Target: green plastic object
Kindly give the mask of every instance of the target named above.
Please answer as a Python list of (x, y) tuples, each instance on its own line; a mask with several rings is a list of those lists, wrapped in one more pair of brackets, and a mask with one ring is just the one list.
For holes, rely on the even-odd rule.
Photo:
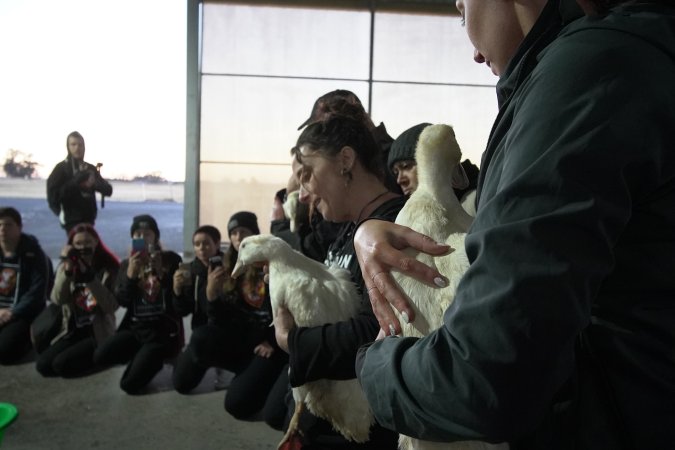
[(13, 404), (0, 402), (0, 445), (1, 445), (6, 428), (15, 420), (18, 415), (18, 410)]

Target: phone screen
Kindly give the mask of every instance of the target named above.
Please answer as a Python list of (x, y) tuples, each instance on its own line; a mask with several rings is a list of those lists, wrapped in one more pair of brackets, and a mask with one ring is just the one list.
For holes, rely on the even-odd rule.
[(145, 239), (143, 238), (133, 238), (132, 241), (132, 254), (138, 253), (142, 252), (146, 250), (146, 246)]

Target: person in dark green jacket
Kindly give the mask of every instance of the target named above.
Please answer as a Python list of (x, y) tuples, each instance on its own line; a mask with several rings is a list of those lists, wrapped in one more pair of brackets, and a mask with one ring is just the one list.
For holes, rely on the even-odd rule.
[[(505, 1), (457, 0), (478, 62), (486, 62), (500, 78), (497, 87), (500, 109), (482, 160), (476, 219), (466, 238), (466, 249), (471, 265), (458, 286), (454, 302), (444, 314), (444, 326), (421, 339), (386, 337), (361, 350), (356, 371), (379, 423), (407, 435), (432, 441), (480, 440), (511, 443), (511, 448), (640, 449), (674, 448), (675, 440), (675, 133), (675, 8), (672, 1), (624, 4), (586, 17), (556, 0)], [(413, 316), (412, 310), (393, 285), (388, 271), (393, 267), (430, 284), (444, 285), (448, 281), (433, 269), (415, 263), (395, 249), (411, 246), (435, 255), (448, 250), (405, 228), (370, 220), (357, 229), (355, 244), (375, 313), (383, 330), (401, 330), (388, 304)], [(585, 13), (597, 9), (584, 0)]]

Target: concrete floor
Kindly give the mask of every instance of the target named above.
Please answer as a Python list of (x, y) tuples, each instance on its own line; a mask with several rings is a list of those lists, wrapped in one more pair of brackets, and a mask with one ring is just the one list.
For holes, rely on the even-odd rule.
[(0, 402), (9, 402), (17, 406), (19, 413), (17, 420), (6, 429), (1, 448), (20, 450), (60, 450), (87, 449), (108, 450), (131, 449), (205, 449), (232, 450), (275, 449), (282, 435), (261, 421), (238, 421), (225, 412), (223, 405), (224, 391), (213, 391), (214, 373), (211, 369), (193, 395), (182, 396), (171, 389), (171, 366), (166, 365), (150, 384), (147, 395), (128, 396), (118, 386), (124, 367), (119, 366), (85, 377), (74, 379), (44, 378), (38, 373), (29, 357), (24, 363), (11, 366), (0, 366)]

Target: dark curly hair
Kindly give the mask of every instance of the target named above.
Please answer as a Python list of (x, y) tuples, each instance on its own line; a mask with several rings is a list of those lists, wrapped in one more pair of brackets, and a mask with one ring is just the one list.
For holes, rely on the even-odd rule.
[(372, 173), (380, 180), (384, 180), (384, 170), (380, 163), (380, 148), (372, 134), (362, 122), (346, 116), (336, 115), (325, 121), (312, 123), (304, 129), (292, 151), (298, 162), (302, 163), (299, 148), (306, 145), (312, 150), (330, 158), (336, 155), (346, 146), (351, 147), (355, 152), (359, 161), (366, 171)]

